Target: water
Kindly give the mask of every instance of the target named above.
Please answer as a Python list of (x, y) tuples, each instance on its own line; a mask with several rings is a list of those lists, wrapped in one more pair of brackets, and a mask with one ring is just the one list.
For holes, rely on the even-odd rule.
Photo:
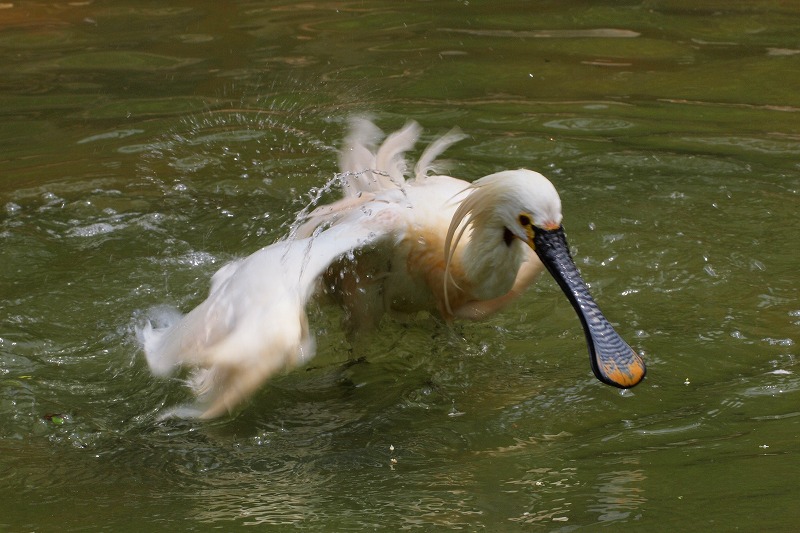
[[(0, 335), (0, 529), (20, 530), (235, 530), (257, 525), (277, 530), (422, 529), (592, 531), (604, 527), (650, 531), (793, 530), (797, 524), (800, 381), (796, 359), (800, 313), (797, 289), (800, 75), (799, 8), (783, 1), (748, 5), (677, 0), (669, 2), (406, 3), (292, 4), (261, 2), (2, 4), (0, 40), (0, 241), (2, 245)], [(472, 179), (505, 168), (530, 167), (549, 175), (562, 194), (568, 235), (579, 266), (606, 315), (649, 362), (646, 382), (625, 394), (601, 385), (591, 377), (581, 330), (571, 308), (550, 279), (543, 280), (517, 305), (487, 322), (449, 327), (426, 320), (391, 321), (352, 350), (338, 329), (338, 312), (321, 306), (311, 309), (321, 350), (310, 366), (272, 380), (237, 417), (213, 422), (156, 421), (159, 410), (187, 400), (181, 383), (151, 378), (132, 328), (152, 306), (167, 304), (187, 310), (204, 299), (210, 275), (220, 266), (286, 234), (296, 214), (335, 173), (335, 150), (349, 114), (369, 111), (387, 131), (416, 118), (431, 137), (456, 125), (471, 136), (448, 151), (453, 174)]]

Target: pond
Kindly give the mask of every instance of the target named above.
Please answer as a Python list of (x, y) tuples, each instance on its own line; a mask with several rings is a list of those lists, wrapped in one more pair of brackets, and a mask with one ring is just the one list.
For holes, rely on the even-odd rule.
[[(800, 309), (797, 268), (800, 245), (800, 4), (775, 0), (753, 3), (687, 0), (591, 2), (364, 1), (356, 2), (89, 2), (0, 4), (0, 468), (0, 529), (15, 531), (262, 529), (324, 531), (384, 530), (593, 531), (603, 527), (641, 531), (791, 531), (796, 527), (800, 449)], [(412, 119), (423, 125), (425, 142), (457, 125), (468, 137), (447, 151), (451, 174), (471, 181), (495, 171), (525, 167), (545, 173), (560, 191), (573, 256), (606, 315), (647, 361), (648, 377), (634, 389), (623, 391), (598, 383), (590, 373), (581, 326), (553, 279), (545, 277), (508, 309), (482, 322), (446, 323), (426, 315), (386, 320), (352, 346), (340, 329), (341, 312), (321, 304), (310, 307), (319, 353), (308, 365), (270, 380), (243, 410), (213, 421), (159, 419), (160, 412), (190, 399), (181, 380), (152, 377), (134, 333), (151, 308), (168, 304), (187, 312), (207, 296), (210, 277), (222, 265), (282, 238), (299, 212), (337, 171), (336, 154), (349, 117), (366, 113), (387, 132)]]

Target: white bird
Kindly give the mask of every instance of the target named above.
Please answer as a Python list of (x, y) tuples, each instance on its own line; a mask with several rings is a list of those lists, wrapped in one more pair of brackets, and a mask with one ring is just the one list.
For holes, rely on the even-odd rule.
[(296, 229), (286, 238), (224, 266), (212, 276), (209, 297), (188, 314), (157, 330), (148, 322), (138, 332), (152, 373), (165, 377), (181, 366), (194, 370), (188, 382), (197, 398), (196, 406), (179, 412), (208, 419), (231, 412), (274, 374), (303, 363), (314, 355), (315, 346), (305, 309), (313, 295), (326, 291), (345, 309), (354, 329), (373, 326), (386, 311), (413, 312), (426, 309), (449, 321), (453, 319), (481, 319), (503, 308), (533, 283), (544, 266), (556, 280), (576, 310), (585, 332), (593, 372), (600, 381), (624, 389), (638, 384), (646, 374), (643, 360), (614, 330), (593, 301), (572, 260), (563, 231), (560, 199), (552, 183), (539, 173), (523, 169), (498, 172), (470, 182), (443, 175), (430, 175), (436, 158), (463, 135), (453, 131), (430, 144), (417, 162), (412, 178), (406, 179), (405, 153), (414, 146), (421, 128), (412, 121), (380, 143), (382, 132), (367, 119), (355, 119), (340, 155), (342, 199), (300, 216)]

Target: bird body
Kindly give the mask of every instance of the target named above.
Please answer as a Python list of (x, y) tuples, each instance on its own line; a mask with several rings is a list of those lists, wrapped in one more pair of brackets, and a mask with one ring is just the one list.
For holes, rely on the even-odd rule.
[[(224, 266), (212, 277), (208, 298), (190, 313), (156, 329), (148, 322), (139, 332), (151, 370), (157, 375), (167, 375), (181, 365), (193, 369), (190, 384), (198, 399), (195, 409), (181, 412), (205, 418), (219, 416), (234, 409), (273, 374), (309, 360), (315, 349), (305, 309), (310, 298), (323, 291), (345, 309), (350, 330), (374, 327), (385, 312), (430, 311), (448, 321), (459, 318), (479, 319), (498, 311), (524, 291), (546, 267), (555, 276), (581, 317), (596, 376), (609, 384), (625, 387), (638, 383), (645, 374), (642, 359), (619, 338), (599, 311), (587, 319), (580, 308), (593, 303), (571, 260), (561, 228), (561, 202), (553, 185), (538, 173), (524, 169), (494, 173), (471, 183), (445, 175), (430, 175), (438, 155), (463, 136), (454, 131), (434, 141), (422, 154), (409, 180), (404, 155), (415, 143), (421, 130), (413, 121), (381, 142), (382, 134), (371, 122), (355, 119), (340, 155), (342, 198), (302, 215), (289, 237)], [(613, 355), (606, 351), (607, 335), (616, 342)], [(535, 239), (543, 240), (540, 249), (549, 251), (544, 265)]]

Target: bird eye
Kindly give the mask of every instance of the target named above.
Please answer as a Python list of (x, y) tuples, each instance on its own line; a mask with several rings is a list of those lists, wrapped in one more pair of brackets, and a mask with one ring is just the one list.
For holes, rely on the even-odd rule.
[(531, 219), (528, 215), (522, 214), (518, 216), (518, 219), (519, 223), (524, 227), (530, 226), (531, 224)]

